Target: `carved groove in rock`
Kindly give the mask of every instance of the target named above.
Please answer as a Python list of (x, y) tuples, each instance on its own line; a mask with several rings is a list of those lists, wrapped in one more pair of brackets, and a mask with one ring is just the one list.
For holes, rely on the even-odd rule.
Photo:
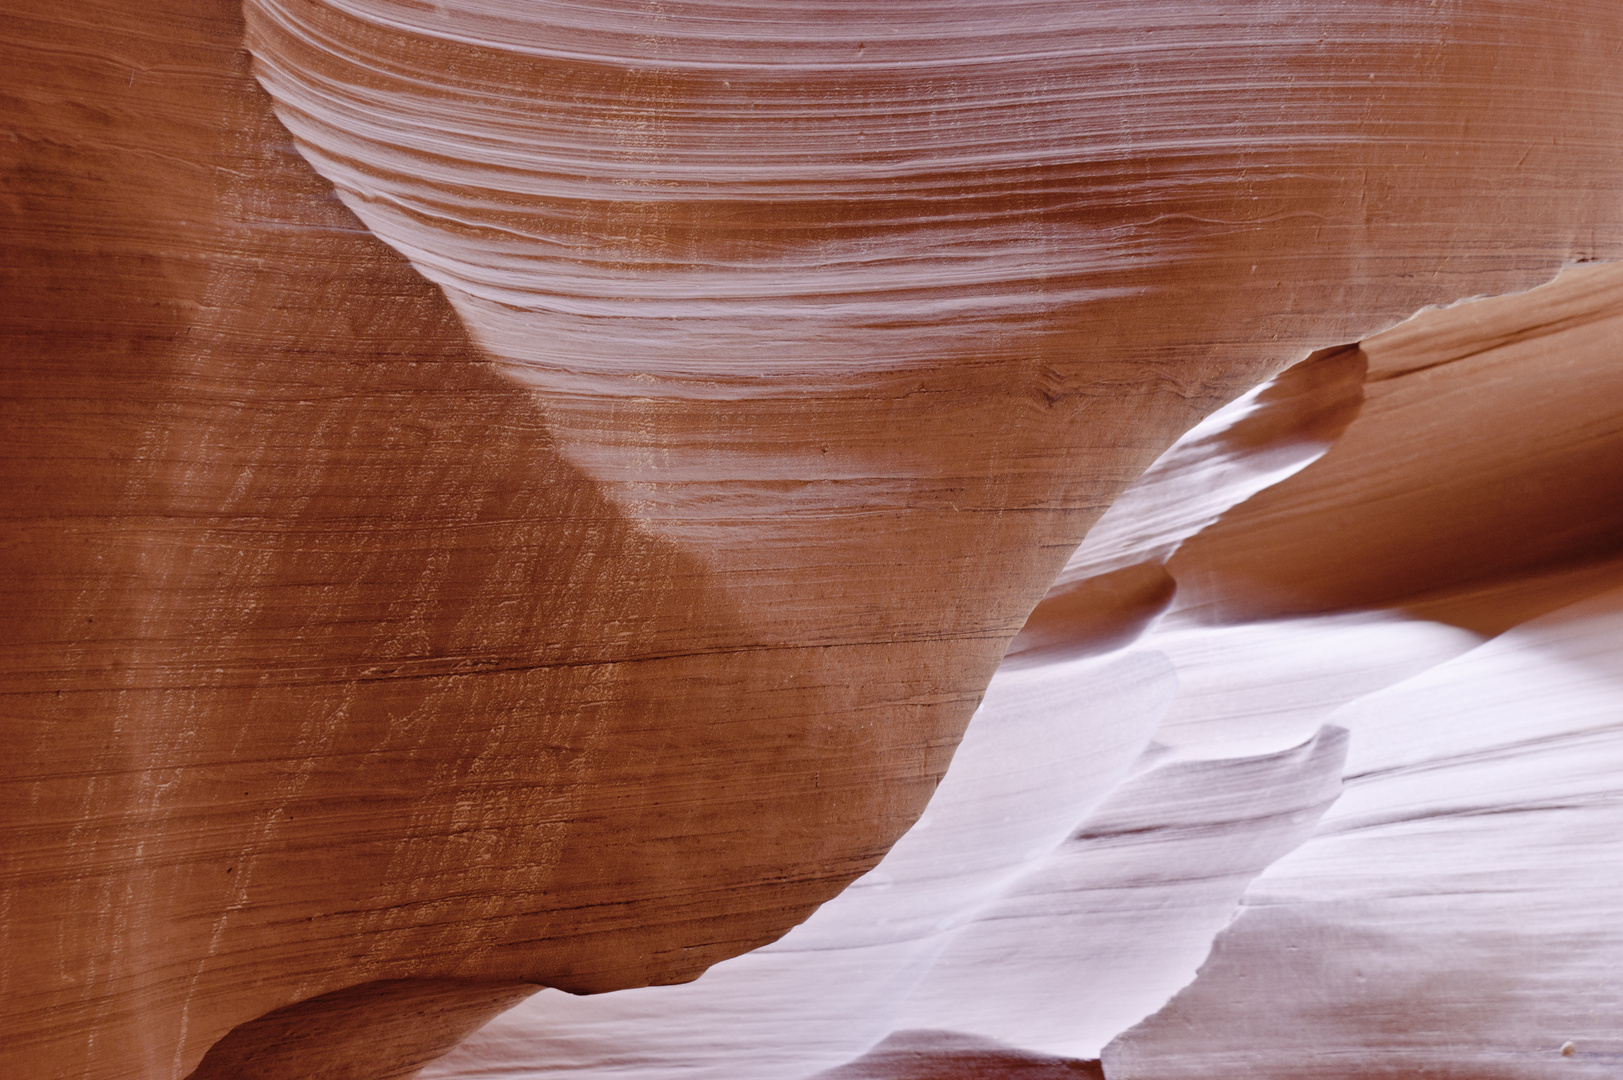
[[(1180, 801), (1153, 780), (1193, 774), (1235, 849), (1209, 854), (1223, 881), (1163, 940), (1123, 940), (1144, 973), (1120, 1008), (1164, 1002), (1269, 853), (1315, 821), (1340, 774), (1334, 709), (1468, 649), (1473, 630), (1502, 630), (1598, 591), (1613, 570), (1612, 423), (1604, 332), (1561, 368), (1516, 303), (1499, 309), (1516, 331), (1477, 351), (1376, 334), (1428, 304), (1533, 287), (1570, 261), (1618, 256), (1623, 11), (1583, 2), (1358, 3), (992, 4), (537, 3), (274, 0), (56, 4), (11, 0), (0, 39), (5, 146), (1, 619), (0, 1073), (28, 1078), (186, 1077), (257, 1030), (291, 1046), (324, 1006), (408, 980), (627, 992), (589, 1007), (635, 1010), (730, 957), (751, 971), (782, 964), (791, 927), (874, 927), (840, 892), (893, 849), (918, 906), (893, 921), (942, 919), (953, 940), (876, 934), (900, 981), (976, 968), (976, 920), (1015, 922), (1076, 882), (1072, 830), (1092, 812), (1148, 822)], [(746, 1062), (789, 1029), (770, 1069), (840, 1067), (896, 1030), (946, 1031), (1074, 1062), (1117, 1031), (1066, 1029), (1039, 1007), (964, 1018), (961, 997), (862, 989), (884, 1007), (803, 1024), (761, 1011), (758, 1033), (706, 1051)], [(918, 821), (984, 692), (989, 715), (1028, 752), (1068, 722), (1029, 786), (998, 775), (998, 752), (962, 774), (1032, 812), (988, 826), (964, 891), (930, 886), (960, 834)], [(1269, 653), (1305, 687), (1278, 718), (1229, 729), (1227, 676)], [(400, 1076), (429, 1051), (365, 1026), (331, 1026), (307, 1073), (345, 1059)], [(1412, 502), (1412, 472), (1378, 467), (1401, 444), (1438, 465), (1437, 506), (1369, 518), (1370, 492)], [(1200, 1054), (1135, 1034), (1104, 1054), (1110, 1068), (1207, 1070)], [(1574, 739), (1607, 698), (1603, 673), (1543, 736)], [(1344, 343), (1284, 397), (1244, 392), (1311, 353)], [(1589, 615), (1529, 629), (1530, 650), (1601, 630)], [(1509, 415), (1526, 429), (1487, 447), (1459, 436)], [(1595, 1028), (1561, 1062), (1594, 1071)], [(1021, 625), (1032, 628), (998, 683), (987, 683)], [(1446, 558), (1393, 524), (1454, 538)], [(1238, 922), (1229, 955), (1250, 955), (1253, 920)], [(431, 1043), (477, 1017), (444, 1010)], [(1375, 659), (1356, 671), (1324, 659), (1346, 648)], [(937, 818), (978, 822), (974, 795)], [(1559, 687), (1559, 666), (1527, 673), (1528, 686)], [(1148, 469), (1113, 521), (1091, 526)]]

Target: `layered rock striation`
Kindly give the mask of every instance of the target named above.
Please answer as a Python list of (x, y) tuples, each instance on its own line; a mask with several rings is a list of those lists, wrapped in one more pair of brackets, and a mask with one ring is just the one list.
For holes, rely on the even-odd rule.
[[(1568, 263), (1618, 255), (1623, 13), (1580, 1), (1476, 3), (893, 4), (567, 3), (161, 0), (138, 7), (11, 0), (1, 17), (5, 222), (0, 679), (7, 695), (0, 793), (0, 1073), (25, 1077), (405, 1076), (534, 987), (540, 1011), (580, 1008), (581, 1035), (538, 1067), (522, 1009), (500, 1021), (443, 1068), (598, 1068), (593, 1037), (654, 1074), (675, 1060), (612, 1027), (645, 1009), (687, 1070), (922, 1069), (932, 1049), (977, 1069), (1006, 1048), (1033, 1070), (1088, 1056), (1183, 985), (1251, 879), (1285, 850), (1313, 851), (1365, 722), (1329, 711), (1610, 580), (1614, 419), (1601, 317), (1615, 291), (1603, 272), (1487, 321), (1370, 338), (1426, 305), (1529, 288)], [(1109, 933), (1062, 941), (1050, 958), (1091, 964), (1108, 936), (1143, 977), (1085, 1024), (1004, 998), (997, 1014), (965, 1014), (966, 986), (1004, 930), (1081, 917)], [(1377, 663), (1321, 666), (1340, 646), (1302, 648), (1313, 689), (1283, 726), (1220, 732), (1233, 665), (1199, 660), (1267, 646), (1279, 617), (1313, 615), (1324, 641), (1369, 641)], [(1127, 878), (1209, 826), (1207, 885), (1155, 879), (1191, 917), (1136, 935)], [(1104, 1051), (1105, 1071), (1211, 1065), (1148, 1022)], [(718, 987), (758, 1018), (732, 1035), (679, 1006)], [(1574, 739), (1605, 694), (1589, 692), (1537, 738)], [(1436, 513), (1410, 512), (1416, 463), (1439, 465)], [(1326, 575), (1320, 519), (1326, 507), (1348, 555)], [(805, 1023), (789, 1007), (815, 985), (842, 990)], [(1511, 412), (1521, 441), (1466, 438)], [(963, 736), (967, 745), (923, 823), (918, 820)]]
[[(1497, 467), (1511, 438), (1585, 448), (1531, 422), (1567, 372), (1602, 387), (1622, 343), (1623, 269), (1575, 267), (1545, 289), (1426, 313), (1359, 346), (1311, 358), (1192, 430), (1116, 502), (1015, 642), (924, 816), (877, 867), (776, 944), (711, 969), (694, 984), (576, 999), (548, 991), (494, 1021), (424, 1073), (424, 1077), (909, 1077), (1102, 1075), (1113, 1077), (1610, 1077), (1619, 1059), (1615, 847), (1623, 796), (1616, 759), (1623, 691), (1616, 666), (1621, 549), (1599, 557), (1582, 545), (1547, 557), (1545, 535), (1583, 535), (1616, 502), (1602, 470), (1590, 491), (1519, 551), (1506, 539), (1498, 567), (1461, 582), (1453, 532), (1403, 533), (1412, 510), (1398, 501), (1389, 526), (1410, 538), (1406, 567), (1430, 563), (1443, 587), (1412, 596), (1372, 591), (1345, 605), (1257, 616), (1213, 600), (1256, 601), (1248, 582), (1223, 577), (1203, 556), (1256, 523), (1291, 520), (1301, 538), (1276, 564), (1308, 581), (1369, 572), (1335, 541), (1358, 532), (1314, 531), (1310, 522), (1382, 510), (1366, 492)], [(1464, 380), (1431, 396), (1422, 426), (1383, 404), (1381, 370), (1397, 355), (1497, 362), (1497, 380)], [(1598, 395), (1557, 414), (1603, 442), (1623, 431), (1623, 397)], [(1163, 577), (1149, 611), (1124, 587), (1119, 561)], [(1469, 416), (1495, 401), (1502, 410), (1469, 440), (1438, 437), (1460, 429), (1462, 401)], [(1378, 444), (1395, 448), (1346, 483), (1342, 455)], [(1428, 437), (1439, 447), (1429, 456), (1402, 451)], [(1110, 730), (1133, 734), (1132, 742), (1097, 742)]]

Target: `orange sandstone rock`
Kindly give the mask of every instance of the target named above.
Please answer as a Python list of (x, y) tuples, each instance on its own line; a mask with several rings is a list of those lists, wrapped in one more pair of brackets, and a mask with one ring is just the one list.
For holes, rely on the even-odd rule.
[[(1125, 611), (1122, 569), (1071, 579), (1116, 559), (1137, 575), (1170, 551), (1175, 564), (1230, 520), (1245, 522), (1258, 478), (1281, 487), (1333, 470), (1338, 442), (1317, 438), (1309, 388), (1322, 357), (1295, 368), (1191, 430), (1113, 505), (1011, 650), (924, 816), (875, 869), (774, 945), (717, 966), (696, 983), (579, 999), (547, 991), (496, 1020), (424, 1072), (424, 1077), (807, 1077), (842, 1043), (853, 1060), (821, 1076), (858, 1077), (1055, 1074), (1101, 1054), (1108, 1077), (1301, 1076), (1610, 1077), (1619, 1043), (1616, 912), (1620, 790), (1619, 596), (1600, 562), (1548, 569), (1432, 594), (1400, 608), (1213, 625), (1197, 606), (1138, 623), (1126, 657), (1094, 631)], [(1483, 353), (1505, 338), (1540, 342), (1498, 375), (1531, 383), (1582, 354), (1565, 334), (1541, 333), (1562, 298), (1584, 294), (1601, 311), (1619, 291), (1614, 272), (1578, 267), (1544, 290), (1428, 314), (1360, 345), (1372, 357)], [(1455, 420), (1447, 403), (1480, 399), (1463, 393), (1440, 398), (1417, 431), (1378, 409), (1342, 422), (1340, 439), (1370, 447), (1360, 428), (1373, 425), (1393, 454), (1365, 454), (1364, 484), (1401, 485), (1422, 463), (1404, 448)], [(1341, 549), (1301, 520), (1292, 557), (1333, 577)], [(1447, 529), (1407, 554), (1444, 580), (1458, 568)], [(1480, 616), (1526, 623), (1495, 639), (1411, 615), (1423, 607), (1463, 623)], [(1102, 741), (1112, 724), (1147, 741), (1123, 780), (1096, 767), (1132, 745)], [(1498, 443), (1484, 438), (1453, 446), (1452, 473), (1498, 461)], [(1322, 488), (1316, 511), (1331, 520), (1365, 488)], [(1589, 506), (1573, 502), (1551, 529), (1583, 528)], [(1623, 398), (1584, 403), (1602, 429)], [(1458, 329), (1473, 305), (1487, 334), (1473, 342)], [(1152, 672), (1159, 653), (1161, 675), (1134, 688), (1130, 665)], [(1176, 680), (1170, 709), (1142, 714)], [(1515, 433), (1560, 444), (1562, 428)], [(1051, 828), (1068, 810), (1076, 824), (1062, 839)], [(1189, 538), (1189, 521), (1220, 523)]]
[(1573, 267), (1551, 284), (1525, 293), (1430, 311), (1363, 344), (1368, 370), (1359, 417), (1319, 462), (1238, 507), (1178, 551), (1169, 564), (1180, 585), (1179, 607), (1205, 620), (1239, 620), (1401, 604), (1419, 614), (1493, 633), (1601, 589), (1618, 575), (1608, 568), (1623, 548), (1623, 427), (1617, 415), (1623, 396), (1623, 266)]
[[(391, 1039), (420, 1006), (397, 980), (433, 980), (440, 1024), (468, 1023), (522, 982), (589, 991), (681, 980), (780, 935), (875, 862), (922, 810), (1005, 646), (1103, 508), (1177, 436), (1211, 410), (1312, 349), (1359, 339), (1429, 303), (1531, 286), (1569, 260), (1617, 255), (1623, 116), (1615, 108), (1623, 13), (1575, 1), (1419, 7), (1399, 2), (1002, 5), (440, 4), (250, 0), (165, 0), (138, 6), (12, 0), (4, 14), (5, 222), (2, 681), (7, 697), (0, 811), (0, 1072), (23, 1077), (180, 1077), (294, 1017), (328, 1034), (316, 1056), (391, 1077), (423, 1057), (424, 1041)], [(352, 1029), (374, 1057), (329, 1041), (358, 999), (374, 1002), (378, 1026)]]

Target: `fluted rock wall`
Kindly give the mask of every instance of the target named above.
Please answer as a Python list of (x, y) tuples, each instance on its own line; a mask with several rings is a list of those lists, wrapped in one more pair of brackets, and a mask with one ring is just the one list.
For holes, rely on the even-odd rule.
[[(225, 1076), (277, 1045), (285, 1075), (400, 1076), (532, 985), (591, 992), (682, 980), (778, 937), (874, 864), (923, 809), (1007, 644), (1102, 511), (1191, 424), (1307, 352), (1361, 339), (1429, 303), (1530, 287), (1569, 260), (1618, 254), (1623, 12), (1584, 3), (1039, 5), (458, 4), (249, 2), (166, 0), (139, 6), (11, 0), (4, 10), (5, 178), (3, 670), (7, 750), (0, 760), (0, 1072), (74, 1078)], [(1035, 738), (1068, 673), (1101, 686), (1068, 735), (1085, 789), (1010, 827), (1037, 849), (1064, 839), (1079, 798), (1130, 822), (1157, 798), (1118, 784), (1174, 702), (1165, 660), (1100, 657), (1177, 601), (1162, 564), (1176, 543), (1335, 438), (1362, 361), (1329, 351), (1297, 389), (1301, 435), (1275, 457), (1222, 474), (1234, 490), (1146, 539), (1129, 520), (1093, 543), (1116, 577), (1071, 570), (1072, 617), (1036, 621), (987, 705)], [(928, 829), (910, 891), (949, 926), (975, 917), (1022, 864), (1006, 836), (968, 893), (933, 891)], [(1298, 811), (1323, 809), (1339, 735), (1241, 754), (1250, 770), (1295, 769)], [(1565, 551), (1594, 553), (1606, 533), (1578, 526)]]
[[(1479, 468), (1490, 476), (1509, 439), (1562, 443), (1574, 412), (1586, 437), (1603, 443), (1623, 433), (1623, 396), (1602, 394), (1545, 428), (1539, 404), (1575, 369), (1601, 387), (1623, 344), (1623, 266), (1572, 268), (1547, 289), (1428, 313), (1358, 346), (1310, 359), (1191, 431), (1117, 501), (1034, 616), (1042, 638), (1004, 661), (927, 813), (877, 867), (776, 944), (714, 968), (693, 984), (577, 999), (547, 991), (492, 1023), (423, 1074), (425, 1079), (566, 1076), (645, 1080), (708, 1077), (868, 1078), (1025, 1076), (1354, 1078), (1433, 1075), (1462, 1079), (1615, 1075), (1622, 1036), (1616, 911), (1623, 692), (1617, 666), (1623, 536), (1599, 559), (1584, 547), (1545, 559), (1544, 534), (1576, 535), (1617, 504), (1617, 490), (1598, 483), (1518, 553), (1507, 537), (1498, 570), (1412, 600), (1375, 590), (1343, 606), (1250, 619), (1210, 600), (1248, 593), (1196, 559), (1255, 521), (1291, 521), (1300, 538), (1280, 555), (1289, 572), (1362, 573), (1316, 520), (1387, 511), (1400, 535), (1410, 508), (1367, 494)], [(1490, 380), (1462, 381), (1423, 410), (1387, 408), (1378, 374), (1393, 356), (1491, 358), (1512, 342), (1518, 355)], [(1150, 615), (1124, 634), (1113, 568), (1111, 553), (1177, 574)], [(1458, 577), (1454, 532), (1439, 530), (1405, 550), (1411, 565), (1432, 563), (1437, 582)], [(1503, 411), (1424, 456), (1411, 443), (1459, 430), (1461, 408), (1481, 420), (1484, 401)], [(1103, 643), (1095, 630), (1114, 610), (1119, 636)], [(1365, 447), (1354, 485), (1340, 458)]]

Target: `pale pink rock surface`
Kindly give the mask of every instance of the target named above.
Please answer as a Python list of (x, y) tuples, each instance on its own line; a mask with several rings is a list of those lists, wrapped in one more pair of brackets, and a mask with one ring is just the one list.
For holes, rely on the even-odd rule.
[(1307, 838), (1319, 816), (1340, 792), (1346, 734), (1328, 727), (1302, 746), (1260, 756), (1161, 760), (1150, 754), (1142, 772), (1125, 782), (1055, 851), (1040, 860), (952, 941), (901, 1012), (903, 1027), (951, 1030), (991, 1038), (1025, 1050), (1077, 1059), (1094, 1058), (1113, 1035), (1154, 1011), (1189, 980), (1253, 876)]
[(1341, 1078), (1418, 1075), (1477, 1080), (1614, 1077), (1623, 1061), (1623, 938), (1616, 910), (1623, 887), (1623, 592), (1612, 592), (1529, 622), (1449, 662), (1339, 709), (1331, 719), (1351, 731), (1347, 789), (1308, 842), (1267, 870), (1248, 890), (1240, 918), (1219, 937), (1198, 978), (1160, 1013), (1117, 1038), (1103, 1055), (1107, 1075), (1125, 1078), (1209, 1077), (1233, 1071), (1260, 1078)]

